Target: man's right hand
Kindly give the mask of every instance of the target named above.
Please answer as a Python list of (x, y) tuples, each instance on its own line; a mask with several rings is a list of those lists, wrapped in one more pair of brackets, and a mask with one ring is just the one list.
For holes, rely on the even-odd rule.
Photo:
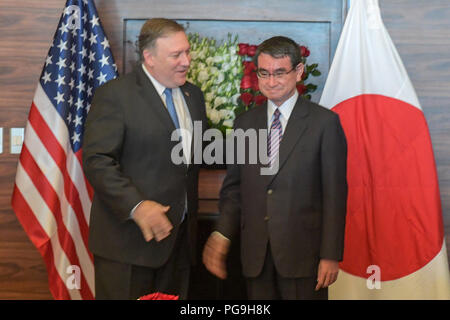
[(148, 242), (155, 238), (158, 242), (169, 236), (171, 231), (173, 227), (166, 215), (167, 212), (170, 208), (170, 206), (164, 206), (154, 201), (148, 200), (141, 202), (135, 210), (133, 217), (133, 219), (140, 228), (145, 239)]
[(210, 272), (216, 276), (221, 279), (225, 279), (227, 276), (226, 263), (226, 259), (229, 249), (230, 241), (219, 233), (217, 232), (213, 232), (208, 239), (205, 245), (203, 252), (203, 262), (205, 266)]

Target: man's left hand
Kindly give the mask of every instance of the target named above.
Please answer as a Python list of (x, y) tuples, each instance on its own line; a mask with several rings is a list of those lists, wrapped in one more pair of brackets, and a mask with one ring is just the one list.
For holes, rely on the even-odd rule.
[(339, 265), (338, 261), (325, 259), (321, 259), (319, 263), (318, 272), (317, 284), (315, 290), (317, 291), (322, 288), (325, 288), (329, 286), (335, 282), (337, 278), (339, 270)]

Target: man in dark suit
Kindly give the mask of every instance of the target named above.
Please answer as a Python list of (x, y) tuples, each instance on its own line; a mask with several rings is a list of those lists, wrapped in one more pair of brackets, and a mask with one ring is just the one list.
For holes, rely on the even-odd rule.
[[(142, 62), (131, 73), (112, 81), (97, 89), (86, 123), (83, 150), (83, 164), (85, 173), (95, 192), (91, 212), (89, 246), (94, 255), (96, 299), (135, 299), (145, 294), (156, 292), (178, 295), (183, 300), (187, 295), (190, 266), (194, 256), (196, 229), (198, 166), (193, 164), (194, 149), (199, 150), (193, 143), (194, 122), (200, 121), (204, 130), (207, 124), (203, 95), (199, 88), (185, 81), (190, 62), (190, 46), (183, 27), (174, 21), (160, 18), (147, 21), (142, 27), (139, 38), (139, 48)], [(181, 136), (173, 140), (172, 133), (177, 129)], [(182, 144), (182, 152), (172, 152)], [(180, 164), (179, 157), (184, 161)]]
[[(248, 295), (250, 299), (328, 299), (327, 287), (336, 280), (339, 268), (338, 263), (342, 258), (344, 237), (347, 191), (346, 174), (346, 140), (337, 114), (309, 101), (300, 98), (295, 85), (301, 78), (304, 69), (298, 45), (287, 37), (274, 37), (263, 42), (258, 48), (254, 58), (261, 92), (268, 98), (268, 102), (243, 114), (235, 120), (235, 129), (252, 130), (268, 129), (267, 146), (273, 175), (262, 175), (264, 164), (228, 164), (227, 173), (220, 194), (220, 214), (215, 230), (207, 241), (203, 254), (203, 261), (210, 272), (223, 279), (226, 275), (225, 259), (231, 242), (240, 230), (242, 270), (247, 282)], [(250, 150), (247, 145), (237, 145), (235, 154)]]

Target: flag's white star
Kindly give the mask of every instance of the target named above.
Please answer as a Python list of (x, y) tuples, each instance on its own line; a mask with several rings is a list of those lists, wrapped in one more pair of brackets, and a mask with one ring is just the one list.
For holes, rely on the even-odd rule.
[(80, 81), (79, 86), (78, 84), (77, 88), (81, 94), (82, 91), (85, 91), (85, 83), (81, 81)]
[(95, 57), (95, 51), (91, 51), (89, 54), (89, 62), (92, 62), (96, 60)]
[(94, 69), (89, 69), (87, 75), (88, 73), (88, 78), (89, 80), (93, 79), (93, 75)]
[(75, 43), (71, 46), (71, 50), (70, 50), (73, 56), (74, 54), (75, 56), (76, 50), (76, 44)]
[(105, 49), (110, 47), (109, 42), (106, 37), (105, 37), (103, 41), (101, 43), (103, 46), (103, 50), (107, 50)]
[(91, 106), (91, 105), (92, 104), (88, 103), (86, 109), (87, 114), (90, 110)]
[(103, 84), (101, 83), (106, 83), (106, 78), (107, 74), (103, 74), (101, 71), (99, 77), (95, 78), (99, 81), (99, 85)]
[(75, 82), (73, 78), (72, 78), (69, 84), (69, 85), (71, 89), (72, 90), (75, 85), (75, 83), (73, 82)]
[(106, 55), (102, 54), (102, 59), (99, 61), (102, 63), (101, 67), (103, 67), (106, 63), (106, 65), (110, 65), (109, 64), (108, 60), (109, 56), (104, 56)]
[(74, 132), (73, 136), (71, 138), (73, 143), (80, 142), (80, 134), (79, 134), (75, 132)]
[(75, 126), (76, 128), (76, 126), (80, 126), (82, 123), (82, 117), (79, 117), (77, 114), (75, 118), (73, 121), (73, 122)]
[(80, 98), (78, 98), (77, 103), (75, 105), (77, 106), (77, 110), (82, 108), (83, 107), (83, 103), (84, 101)]
[(60, 85), (65, 85), (64, 76), (60, 75), (58, 75), (58, 77), (55, 81), (57, 84), (58, 82), (58, 87), (62, 86)]
[(97, 35), (93, 33), (91, 33), (91, 35), (89, 39), (91, 47), (94, 43), (97, 43)]
[(54, 98), (57, 102), (58, 105), (60, 102), (64, 102), (64, 94), (59, 92), (57, 92), (57, 96)]
[(66, 47), (67, 41), (63, 41), (61, 38), (60, 43), (57, 47), (59, 48), (62, 53), (63, 50), (67, 50), (67, 45)]
[(50, 79), (51, 73), (47, 73), (45, 70), (44, 75), (41, 79), (45, 82), (43, 83), (45, 84), (49, 81), (51, 81), (51, 77)]
[(59, 29), (61, 33), (61, 35), (62, 35), (67, 32), (68, 32), (68, 26), (66, 24), (62, 23)]
[(86, 73), (86, 69), (85, 65), (81, 65), (80, 67), (81, 68), (76, 71), (79, 71), (81, 76), (82, 76)]
[(67, 119), (68, 122), (70, 123), (72, 120), (72, 114), (69, 112)]
[(56, 63), (59, 67), (59, 69), (64, 68), (62, 67), (66, 67), (65, 60), (66, 62), (66, 58), (63, 59), (60, 57), (58, 62)]
[(81, 52), (79, 53), (83, 56), (81, 57), (84, 58), (87, 56), (87, 49), (83, 47)]
[(52, 64), (52, 56), (51, 55), (46, 58), (45, 66), (46, 66), (47, 68), (48, 64)]
[[(68, 102), (69, 106), (72, 106), (73, 104), (73, 96), (71, 95), (70, 94)], [(70, 120), (69, 121), (70, 123)]]
[(93, 30), (95, 26), (99, 26), (99, 18), (94, 15), (90, 21), (90, 23), (92, 24), (92, 28)]
[(75, 63), (76, 62), (72, 61), (70, 67), (69, 67), (71, 70), (71, 72), (74, 72), (75, 68)]
[(88, 97), (92, 96), (92, 89), (94, 89), (90, 86), (88, 86), (87, 91), (87, 95)]
[(87, 31), (88, 30), (84, 29), (82, 34), (80, 36), (83, 40), (84, 41), (87, 37)]
[(75, 37), (76, 37), (78, 29), (79, 28), (76, 28), (74, 27), (71, 32), (72, 32), (72, 36)]

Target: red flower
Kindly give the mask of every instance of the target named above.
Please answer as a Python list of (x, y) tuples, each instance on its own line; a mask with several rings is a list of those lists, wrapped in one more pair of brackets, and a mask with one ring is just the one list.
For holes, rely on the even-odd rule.
[(304, 84), (300, 83), (301, 84), (297, 84), (297, 90), (299, 94), (300, 95), (304, 94), (305, 92), (306, 94), (307, 88)]
[(259, 90), (259, 86), (258, 79), (256, 72), (252, 72), (250, 75), (251, 81), (251, 85), (252, 83), (251, 87), (254, 91), (258, 91)]
[(249, 61), (245, 61), (243, 62), (244, 68), (244, 75), (250, 75), (256, 71), (256, 66), (253, 62)]
[(256, 106), (260, 106), (261, 105), (266, 101), (267, 101), (267, 97), (266, 97), (263, 95), (259, 95), (257, 96), (256, 96), (254, 100), (255, 100), (255, 102)]
[(145, 295), (139, 298), (138, 300), (178, 300), (179, 298), (179, 296), (169, 295), (170, 294), (165, 294), (158, 292), (150, 294), (146, 295)]
[(248, 51), (249, 45), (248, 43), (239, 43), (238, 46), (239, 46), (239, 50), (238, 55), (244, 56), (245, 54), (246, 56)]
[(307, 76), (307, 74), (304, 70), (301, 77), (301, 80), (304, 80)]
[(259, 91), (259, 85), (257, 77), (252, 77), (252, 89), (255, 91)]
[(243, 103), (247, 106), (251, 103), (253, 99), (253, 95), (252, 94), (248, 92), (245, 92), (241, 94), (240, 98)]
[(252, 82), (253, 84), (252, 77), (249, 75), (245, 75), (242, 77), (241, 84), (241, 89), (248, 89), (252, 88)]
[(255, 55), (257, 48), (257, 46), (255, 45), (250, 45), (247, 50), (247, 54), (248, 56), (253, 57)]
[(304, 57), (308, 57), (310, 54), (310, 52), (306, 46), (300, 46), (301, 56)]

